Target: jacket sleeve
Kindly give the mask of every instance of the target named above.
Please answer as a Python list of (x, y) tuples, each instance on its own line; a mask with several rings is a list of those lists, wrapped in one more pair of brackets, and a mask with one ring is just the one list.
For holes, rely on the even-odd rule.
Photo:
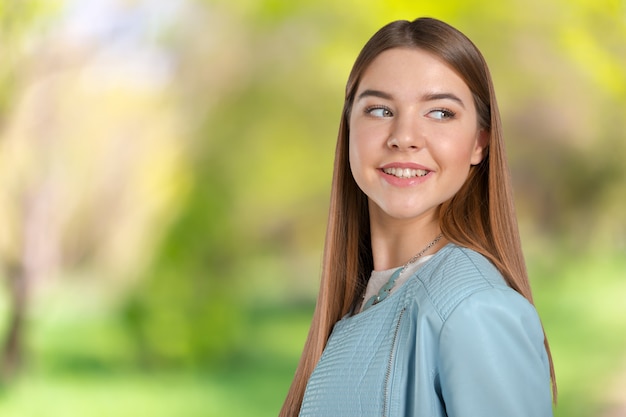
[(526, 299), (510, 288), (492, 288), (471, 295), (461, 302), (448, 317), (441, 330), (440, 339), (439, 373), (442, 395), (448, 417), (537, 417), (552, 416), (552, 409), (549, 366), (545, 348), (543, 331), (535, 309)]

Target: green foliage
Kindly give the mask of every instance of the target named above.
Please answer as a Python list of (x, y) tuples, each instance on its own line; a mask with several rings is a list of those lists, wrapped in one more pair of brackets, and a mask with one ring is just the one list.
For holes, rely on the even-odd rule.
[(559, 403), (556, 416), (578, 417), (601, 416), (608, 404), (609, 398), (617, 393), (622, 399), (623, 389), (615, 386), (614, 371), (623, 371), (623, 355), (626, 350), (626, 334), (623, 330), (626, 305), (623, 301), (623, 296), (626, 292), (626, 260), (621, 253), (585, 254), (577, 258), (570, 253), (554, 254), (550, 257), (534, 258), (530, 264), (530, 273), (533, 278), (535, 301), (551, 345), (559, 389)]
[(158, 258), (148, 272), (149, 277), (129, 301), (124, 311), (124, 317), (130, 331), (136, 338), (140, 363), (149, 366), (184, 366), (209, 364), (217, 360), (234, 347), (240, 324), (238, 320), (239, 311), (229, 289), (234, 279), (232, 271), (237, 241), (228, 213), (232, 204), (230, 193), (221, 183), (223, 177), (217, 173), (215, 165), (210, 160), (201, 162), (199, 171), (213, 171), (212, 175), (207, 175), (202, 188), (194, 190), (187, 205), (187, 209), (173, 226)]

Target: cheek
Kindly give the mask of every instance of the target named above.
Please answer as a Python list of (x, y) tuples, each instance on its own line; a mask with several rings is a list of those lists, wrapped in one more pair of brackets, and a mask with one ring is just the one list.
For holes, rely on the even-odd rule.
[(348, 159), (350, 170), (352, 173), (353, 177), (357, 178), (359, 174), (359, 167), (361, 159), (359, 146), (352, 133), (351, 132), (348, 141)]
[(469, 174), (472, 165), (471, 161), (473, 148), (466, 143), (460, 144), (458, 139), (439, 143), (435, 148), (431, 148), (432, 156), (437, 162), (442, 171), (446, 173), (445, 177), (452, 184), (457, 184), (453, 187), (460, 187), (466, 180)]
[(448, 141), (441, 141), (431, 147), (431, 152), (442, 162), (446, 164), (450, 168), (460, 168), (465, 169), (465, 164), (469, 168), (471, 156), (471, 148), (464, 143), (462, 144), (455, 140)]
[(361, 135), (357, 132), (351, 132), (348, 141), (348, 156), (349, 168), (353, 178), (362, 191), (372, 180), (373, 170), (370, 168), (376, 164), (376, 151), (373, 147), (371, 141), (367, 140), (368, 138)]
[(357, 129), (351, 129), (348, 139), (348, 150), (350, 163), (357, 164), (365, 160), (370, 152), (368, 149), (368, 141), (366, 137)]
[(352, 165), (356, 157), (356, 148), (355, 150), (356, 145), (352, 133), (350, 133), (347, 143), (348, 143), (348, 151), (349, 161)]
[(447, 132), (439, 138), (442, 139), (432, 144), (439, 155), (454, 164), (458, 164), (459, 168), (468, 169), (472, 162), (477, 144), (478, 133), (473, 126), (464, 127), (453, 132)]

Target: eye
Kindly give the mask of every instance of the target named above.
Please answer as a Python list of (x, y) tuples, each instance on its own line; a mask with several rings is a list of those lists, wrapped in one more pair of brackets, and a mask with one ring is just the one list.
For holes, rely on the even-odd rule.
[(455, 114), (453, 111), (446, 109), (436, 109), (427, 113), (427, 116), (434, 119), (439, 120), (445, 120), (454, 118)]
[(384, 106), (374, 106), (372, 107), (368, 107), (365, 111), (365, 113), (371, 116), (376, 117), (384, 118), (388, 117), (392, 117), (393, 115), (392, 111), (388, 108)]

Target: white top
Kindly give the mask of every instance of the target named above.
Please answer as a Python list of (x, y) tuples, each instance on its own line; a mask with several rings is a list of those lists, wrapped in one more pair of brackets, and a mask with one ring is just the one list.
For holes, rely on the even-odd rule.
[[(373, 270), (368, 281), (363, 301), (367, 300), (379, 292), (382, 287), (388, 282), (392, 275), (398, 268), (402, 268), (402, 266), (398, 267), (395, 267), (391, 269), (380, 271)], [(424, 263), (435, 255), (427, 255), (419, 258), (414, 262), (410, 264), (404, 272), (400, 274), (393, 288), (391, 289), (390, 294), (394, 292), (404, 284), (409, 277), (419, 270)], [(358, 311), (361, 312), (363, 307), (364, 302), (362, 303)]]

